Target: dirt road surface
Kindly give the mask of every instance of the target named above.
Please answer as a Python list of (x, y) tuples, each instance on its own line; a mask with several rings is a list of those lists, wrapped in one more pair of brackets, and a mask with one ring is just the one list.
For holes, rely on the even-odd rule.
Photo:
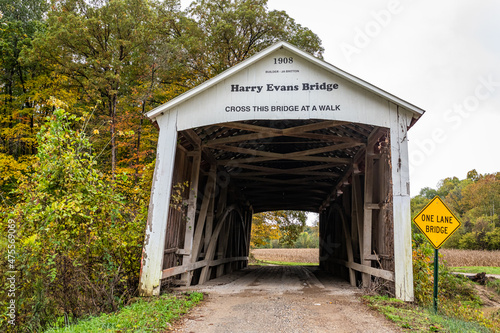
[(292, 332), (296, 333), (331, 332), (401, 332), (398, 328), (379, 314), (363, 305), (359, 299), (360, 290), (352, 287), (344, 281), (332, 277), (312, 266), (251, 266), (246, 269), (211, 281), (202, 286), (188, 288), (206, 293), (207, 297), (203, 304), (195, 309), (176, 326), (175, 332), (215, 333), (234, 332), (257, 333)]

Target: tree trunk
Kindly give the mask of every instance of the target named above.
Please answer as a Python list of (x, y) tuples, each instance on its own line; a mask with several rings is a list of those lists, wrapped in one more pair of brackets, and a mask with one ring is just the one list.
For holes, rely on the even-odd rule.
[(144, 100), (142, 103), (142, 113), (140, 116), (140, 121), (138, 131), (137, 144), (136, 148), (137, 152), (136, 159), (136, 165), (135, 180), (137, 184), (137, 182), (139, 178), (139, 174), (140, 154), (140, 146), (141, 134), (143, 122), (143, 116), (145, 112), (145, 106), (146, 102)]
[(113, 181), (115, 179), (116, 161), (116, 152), (115, 131), (116, 113), (117, 95), (113, 94), (111, 99), (110, 102), (110, 119), (111, 117), (110, 126), (110, 130), (111, 138), (110, 142), (111, 148), (111, 165), (112, 177)]

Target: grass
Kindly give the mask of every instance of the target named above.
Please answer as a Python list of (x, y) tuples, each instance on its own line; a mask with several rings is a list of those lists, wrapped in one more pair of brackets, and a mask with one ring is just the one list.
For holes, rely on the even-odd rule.
[(125, 307), (116, 313), (108, 314), (101, 314), (100, 316), (89, 318), (69, 327), (55, 328), (49, 329), (44, 333), (66, 333), (89, 332), (127, 332), (131, 333), (148, 332), (163, 332), (169, 328), (172, 322), (184, 314), (203, 299), (203, 294), (196, 292), (188, 294), (178, 295), (165, 294), (161, 296), (148, 299), (142, 299), (130, 305)]
[(432, 309), (425, 309), (412, 304), (401, 301), (396, 299), (392, 299), (385, 296), (363, 296), (364, 302), (370, 307), (385, 315), (390, 320), (397, 324), (400, 327), (411, 332), (476, 332), (480, 333), (485, 332), (491, 332), (487, 328), (477, 323), (465, 321), (457, 318), (448, 317), (440, 313), (435, 314)]
[(486, 283), (487, 287), (493, 290), (496, 294), (500, 295), (500, 279), (493, 279), (495, 280), (491, 280)]
[(449, 267), (450, 271), (467, 273), (471, 273), (475, 274), (485, 272), (483, 273), (489, 274), (500, 275), (500, 267), (477, 266), (476, 266), (465, 266), (461, 267)]

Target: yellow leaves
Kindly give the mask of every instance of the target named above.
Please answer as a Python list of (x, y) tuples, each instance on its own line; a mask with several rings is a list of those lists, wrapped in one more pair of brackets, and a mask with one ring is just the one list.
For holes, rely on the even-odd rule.
[(68, 107), (68, 105), (64, 102), (52, 96), (50, 96), (48, 103), (48, 105), (52, 106), (56, 108), (60, 108), (67, 109)]
[(37, 234), (33, 234), (33, 235), (23, 240), (23, 245), (28, 247), (31, 246), (35, 245), (36, 239), (37, 241), (38, 236)]
[(94, 135), (99, 135), (99, 130), (98, 129), (94, 129), (93, 132)]
[(118, 136), (126, 136), (130, 137), (134, 135), (136, 133), (132, 130), (126, 131), (122, 131), (120, 130), (117, 132)]

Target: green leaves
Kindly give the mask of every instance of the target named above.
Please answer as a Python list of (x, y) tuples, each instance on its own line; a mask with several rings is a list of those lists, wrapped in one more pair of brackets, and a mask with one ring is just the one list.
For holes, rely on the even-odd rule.
[[(18, 261), (22, 263), (24, 278), (19, 282), (20, 298), (25, 305), (20, 315), (27, 319), (24, 323), (40, 328), (49, 319), (50, 313), (71, 313), (77, 317), (88, 313), (115, 310), (121, 298), (131, 294), (136, 290), (143, 236), (144, 221), (135, 213), (125, 203), (112, 181), (96, 169), (95, 157), (91, 151), (91, 146), (83, 131), (74, 129), (80, 124), (81, 119), (58, 108), (42, 127), (37, 136), (38, 146), (37, 160), (32, 177), (23, 177), (18, 190), (19, 201), (10, 216), (19, 226), (19, 240)], [(44, 294), (43, 299), (48, 300), (50, 312), (36, 307), (29, 295)], [(124, 175), (120, 179), (125, 182), (130, 178)]]
[(188, 17), (194, 21), (192, 25), (185, 24), (186, 30), (182, 31), (179, 37), (180, 46), (186, 50), (184, 60), (198, 80), (202, 81), (210, 78), (269, 46), (279, 41), (287, 41), (317, 56), (321, 56), (323, 50), (320, 39), (313, 32), (297, 23), (283, 11), (267, 11), (267, 0), (215, 0), (217, 1), (199, 0), (191, 4), (187, 11)]

